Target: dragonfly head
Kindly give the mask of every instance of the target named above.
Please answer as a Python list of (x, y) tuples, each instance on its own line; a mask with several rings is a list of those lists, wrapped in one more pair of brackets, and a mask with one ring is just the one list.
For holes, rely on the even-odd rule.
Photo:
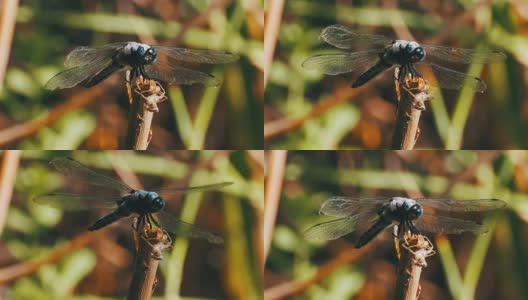
[(415, 43), (409, 43), (406, 50), (406, 53), (407, 51), (410, 62), (411, 63), (416, 63), (425, 60), (426, 55), (425, 51), (419, 44)]
[(403, 63), (407, 64), (408, 63), (417, 63), (422, 61), (425, 60), (426, 54), (424, 49), (418, 43), (414, 42), (408, 42), (404, 43), (400, 43), (399, 46), (400, 51), (403, 51), (404, 55), (403, 54), (404, 59)]
[(417, 203), (413, 205), (407, 210), (407, 218), (410, 220), (415, 220), (419, 218), (423, 215), (423, 208)]
[(149, 203), (149, 212), (151, 213), (156, 212), (160, 210), (164, 207), (164, 202), (162, 198), (160, 197), (158, 193), (154, 192), (149, 192), (146, 194), (146, 198)]
[(142, 64), (152, 64), (156, 62), (157, 57), (157, 53), (154, 48), (150, 47), (151, 48), (146, 48), (140, 45), (136, 51), (137, 60), (138, 59), (141, 63)]
[(126, 64), (131, 66), (135, 66), (149, 64), (155, 64), (157, 57), (157, 53), (155, 49), (149, 45), (135, 42), (128, 42), (124, 47), (123, 51), (118, 54), (118, 59), (122, 64)]

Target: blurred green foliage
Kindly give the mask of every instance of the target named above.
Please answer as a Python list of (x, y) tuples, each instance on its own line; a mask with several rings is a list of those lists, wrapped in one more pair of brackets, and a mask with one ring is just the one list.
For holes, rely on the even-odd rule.
[(354, 91), (343, 93), (359, 74), (336, 76), (330, 76), (302, 69), (301, 62), (315, 54), (343, 52), (323, 42), (318, 37), (324, 27), (334, 24), (347, 25), (357, 31), (381, 34), (395, 38), (404, 38), (396, 33), (409, 31), (418, 42), (465, 48), (488, 48), (500, 50), (508, 55), (508, 59), (501, 63), (486, 65), (473, 64), (466, 70), (459, 70), (481, 78), (487, 83), (488, 89), (484, 94), (476, 94), (467, 88), (457, 91), (433, 89), (433, 99), (428, 103), (420, 121), (421, 132), (417, 144), (417, 148), (466, 149), (497, 149), (526, 148), (528, 139), (524, 129), (527, 124), (522, 91), (527, 90), (526, 82), (518, 79), (528, 66), (528, 39), (526, 32), (528, 22), (521, 12), (522, 6), (503, 1), (481, 3), (477, 1), (445, 1), (441, 2), (421, 1), (361, 1), (350, 4), (344, 1), (304, 0), (286, 1), (276, 49), (265, 96), (267, 124), (287, 124), (287, 120), (301, 118), (314, 111), (323, 111), (318, 105), (326, 101), (330, 103), (342, 98), (333, 108), (303, 122), (301, 127), (282, 131), (265, 141), (266, 147), (273, 149), (354, 149), (358, 148), (377, 149), (390, 147), (396, 114), (394, 85), (391, 72), (386, 72), (377, 79)]
[[(251, 31), (246, 26), (252, 22), (247, 5), (242, 1), (219, 5), (211, 10), (212, 1), (205, 0), (191, 1), (151, 1), (147, 4), (115, 1), (22, 0), (17, 15), (17, 24), (4, 86), (0, 93), (0, 119), (6, 128), (22, 122), (29, 122), (45, 117), (58, 105), (67, 101), (84, 88), (77, 88), (50, 92), (42, 88), (48, 79), (64, 69), (63, 62), (68, 52), (79, 46), (90, 46), (95, 47), (118, 41), (139, 40), (180, 47), (210, 49), (224, 49), (240, 55), (240, 60), (234, 63), (212, 67), (205, 65), (197, 65), (192, 68), (213, 73), (223, 81), (222, 87), (205, 89), (202, 85), (184, 86), (172, 86), (167, 91), (171, 101), (160, 104), (161, 113), (155, 114), (151, 147), (155, 149), (258, 149), (262, 147), (262, 104), (255, 92), (260, 71), (255, 67), (261, 64), (263, 44), (255, 30)], [(123, 147), (127, 123), (128, 102), (124, 82), (124, 73), (118, 73), (122, 78), (93, 103), (70, 114), (76, 118), (65, 116), (48, 128), (43, 128), (32, 136), (12, 145), (23, 149), (116, 149)]]
[[(93, 187), (72, 178), (66, 178), (48, 167), (47, 163), (54, 157), (69, 156), (97, 171), (113, 176), (113, 168), (123, 168), (135, 174), (146, 189), (158, 187), (181, 185), (199, 185), (223, 181), (233, 181), (232, 185), (217, 191), (188, 193), (178, 199), (165, 198), (167, 210), (177, 218), (222, 234), (226, 243), (218, 247), (201, 240), (189, 240), (179, 237), (174, 238), (173, 248), (164, 254), (157, 277), (158, 283), (154, 293), (158, 299), (195, 299), (186, 296), (198, 296), (202, 299), (260, 299), (262, 290), (260, 273), (254, 249), (256, 224), (254, 216), (260, 214), (263, 207), (263, 183), (256, 174), (250, 153), (243, 151), (228, 152), (206, 151), (169, 151), (159, 155), (130, 151), (108, 152), (68, 151), (24, 151), (21, 167), (18, 173), (12, 205), (8, 212), (7, 224), (1, 239), (3, 264), (30, 263), (47, 257), (63, 244), (86, 232), (86, 227), (102, 215), (95, 212), (66, 212), (31, 201), (34, 196), (53, 191), (71, 191), (74, 187), (76, 193), (94, 195)], [(104, 234), (100, 232), (98, 237), (87, 246), (71, 253), (54, 263), (46, 264), (29, 276), (18, 278), (8, 286), (9, 299), (50, 299), (110, 299), (101, 296), (122, 298), (127, 292), (131, 277), (134, 249), (131, 219), (123, 219)], [(239, 284), (244, 290), (232, 289)], [(176, 193), (172, 198), (178, 198)]]
[[(425, 197), (463, 199), (497, 198), (506, 202), (510, 208), (491, 215), (483, 220), (490, 226), (490, 233), (477, 236), (470, 234), (442, 236), (427, 235), (433, 241), (437, 254), (427, 260), (428, 267), (423, 269), (421, 279), (421, 299), (523, 299), (528, 292), (528, 277), (525, 271), (528, 261), (526, 255), (528, 239), (526, 235), (528, 216), (528, 151), (338, 151), (290, 151), (288, 158), (277, 220), (272, 242), (272, 247), (266, 261), (265, 284), (269, 290), (280, 285), (282, 291), (288, 291), (288, 284), (293, 290), (307, 280), (311, 280), (317, 272), (323, 272), (322, 280), (307, 285), (301, 293), (287, 299), (389, 299), (394, 288), (397, 260), (390, 231), (383, 232), (371, 242), (375, 244), (364, 254), (354, 247), (353, 240), (346, 237), (333, 241), (308, 241), (303, 238), (303, 232), (317, 223), (336, 219), (318, 215), (320, 205), (331, 196), (368, 197), (388, 196)], [(345, 251), (356, 252), (358, 257), (352, 264), (339, 263), (338, 256)], [(338, 267), (328, 274), (323, 270), (331, 264)]]

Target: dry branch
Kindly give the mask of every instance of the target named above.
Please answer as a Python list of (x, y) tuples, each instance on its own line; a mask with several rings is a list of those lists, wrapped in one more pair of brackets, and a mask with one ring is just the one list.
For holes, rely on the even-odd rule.
[(419, 282), (421, 274), (422, 268), (427, 267), (426, 258), (435, 254), (432, 244), (424, 235), (414, 235), (407, 232), (398, 243), (397, 252), (399, 252), (399, 261), (397, 273), (396, 289), (395, 300), (414, 300), (418, 299), (420, 292), (420, 286)]
[[(395, 80), (396, 91), (398, 102), (397, 120), (393, 137), (392, 148), (400, 150), (412, 150), (414, 147), (419, 135), (419, 121), (422, 111), (425, 110), (425, 101), (430, 100), (429, 87), (427, 81), (422, 78), (417, 76), (413, 77), (411, 74), (407, 74), (403, 80)], [(396, 71), (395, 77), (398, 76)]]

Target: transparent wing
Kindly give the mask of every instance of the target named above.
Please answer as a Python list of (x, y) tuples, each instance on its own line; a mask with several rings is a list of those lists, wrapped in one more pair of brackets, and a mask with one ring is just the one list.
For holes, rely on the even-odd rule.
[(488, 63), (499, 62), (505, 59), (506, 55), (500, 51), (490, 50), (477, 50), (458, 48), (449, 47), (432, 45), (421, 45), (424, 49), (426, 53), (426, 57), (431, 57), (443, 61), (451, 62), (455, 63), (468, 64), (473, 62), (480, 63)]
[(467, 86), (477, 92), (483, 93), (487, 87), (484, 81), (479, 78), (468, 75), (457, 71), (442, 67), (438, 65), (430, 63), (421, 63), (417, 65), (423, 68), (425, 67), (430, 69), (435, 76), (438, 82), (438, 86), (442, 88), (449, 89), (457, 90), (463, 88), (461, 87)]
[(76, 48), (69, 53), (64, 62), (65, 66), (71, 68), (92, 63), (93, 62), (103, 58), (111, 58), (117, 49), (122, 48), (127, 42), (119, 42), (105, 45), (101, 47), (92, 48), (92, 47), (81, 46)]
[(220, 81), (216, 77), (210, 74), (185, 68), (183, 67), (172, 64), (162, 64), (158, 61), (155, 65), (146, 65), (145, 70), (148, 76), (155, 79), (171, 84), (180, 84), (189, 85), (197, 83), (203, 84), (206, 86), (220, 86)]
[(497, 199), (479, 199), (457, 200), (446, 198), (419, 198), (415, 199), (421, 205), (445, 211), (462, 212), (474, 211), (478, 211), (482, 212), (499, 209), (506, 207), (506, 203), (501, 200)]
[(159, 221), (163, 229), (176, 235), (181, 236), (195, 238), (200, 238), (205, 239), (212, 243), (217, 244), (222, 244), (224, 239), (220, 236), (203, 229), (195, 225), (190, 224), (177, 219), (168, 213), (167, 213), (162, 210), (155, 214), (156, 219)]
[(74, 176), (92, 185), (100, 187), (104, 187), (118, 191), (122, 194), (127, 194), (135, 190), (122, 182), (110, 177), (96, 172), (90, 169), (78, 162), (70, 158), (66, 157), (52, 159), (49, 164), (61, 173), (66, 176)]
[(44, 87), (50, 90), (74, 87), (86, 79), (92, 77), (100, 72), (107, 67), (112, 63), (112, 58), (103, 57), (84, 65), (78, 66), (68, 70), (59, 73), (53, 77), (46, 83)]
[(377, 215), (370, 212), (364, 213), (357, 214), (353, 216), (330, 221), (317, 224), (311, 227), (304, 232), (304, 238), (308, 240), (333, 240), (355, 231), (360, 223), (370, 223), (373, 219), (377, 218)]
[(226, 51), (210, 50), (204, 50), (192, 49), (180, 48), (164, 46), (152, 46), (157, 52), (168, 56), (174, 59), (187, 62), (200, 63), (214, 64), (223, 63), (227, 63), (235, 61), (239, 59), (238, 55)]
[(201, 191), (213, 189), (217, 189), (233, 184), (233, 182), (220, 182), (222, 183), (218, 183), (212, 184), (199, 186), (183, 187), (168, 188), (159, 190), (159, 192), (186, 192)]
[(321, 39), (329, 44), (342, 49), (351, 49), (363, 46), (380, 48), (383, 49), (384, 47), (392, 42), (392, 40), (382, 35), (375, 34), (357, 33), (353, 31), (349, 28), (345, 26), (336, 24), (331, 26), (326, 27), (321, 33)]
[(322, 73), (329, 75), (334, 75), (351, 72), (355, 71), (359, 69), (364, 69), (377, 63), (379, 51), (373, 50), (363, 51), (351, 53), (335, 54), (322, 54), (313, 56), (307, 59), (302, 63), (302, 67), (309, 70), (317, 70)]
[(464, 220), (442, 216), (424, 215), (416, 221), (415, 224), (419, 230), (433, 233), (452, 234), (459, 234), (465, 232), (471, 232), (477, 234), (486, 233), (488, 230), (487, 226), (468, 220)]
[(390, 199), (381, 197), (375, 198), (353, 198), (337, 196), (331, 197), (322, 204), (319, 213), (330, 216), (342, 217), (346, 217), (357, 213), (361, 211), (370, 210), (374, 209), (374, 211), (385, 203)]
[(99, 208), (116, 208), (116, 203), (122, 198), (116, 197), (85, 196), (65, 193), (49, 193), (44, 195), (40, 195), (32, 199), (37, 203), (47, 205), (54, 207), (58, 209), (67, 210), (81, 210)]

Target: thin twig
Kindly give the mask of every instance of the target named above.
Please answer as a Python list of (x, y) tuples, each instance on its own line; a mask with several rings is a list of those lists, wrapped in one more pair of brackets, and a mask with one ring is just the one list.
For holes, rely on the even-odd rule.
[(0, 130), (0, 146), (4, 147), (20, 140), (32, 136), (42, 129), (52, 125), (63, 117), (67, 113), (76, 109), (87, 106), (92, 102), (99, 99), (108, 91), (108, 87), (115, 83), (111, 78), (108, 82), (102, 83), (92, 88), (80, 91), (56, 107), (45, 116), (41, 118), (18, 124), (5, 129)]
[(334, 91), (331, 95), (320, 101), (307, 113), (303, 116), (296, 118), (284, 118), (267, 122), (264, 125), (264, 142), (268, 142), (284, 134), (299, 129), (307, 121), (315, 118), (319, 116), (336, 106), (352, 99), (358, 99), (361, 97), (365, 90), (359, 89), (352, 89), (348, 86), (342, 86)]
[(285, 0), (270, 0), (268, 12), (266, 16), (265, 26), (264, 41), (264, 87), (266, 87), (273, 58), (278, 35), (282, 18)]
[(159, 263), (159, 261), (163, 259), (162, 252), (171, 247), (172, 241), (166, 232), (159, 228), (154, 228), (146, 224), (139, 229), (140, 234), (139, 239), (138, 250), (135, 257), (133, 278), (132, 279), (127, 300), (145, 300), (150, 299), (156, 283), (156, 274)]
[[(397, 119), (392, 144), (393, 149), (402, 150), (412, 150), (419, 136), (419, 121), (422, 111), (425, 110), (425, 101), (429, 100), (431, 97), (429, 93), (429, 86), (426, 80), (418, 76), (412, 76), (411, 74), (407, 74), (403, 80), (395, 79), (396, 92), (398, 101)], [(397, 69), (394, 77), (398, 78)]]
[(399, 242), (399, 246), (400, 258), (397, 271), (396, 289), (395, 300), (417, 300), (420, 294), (420, 286), (419, 282), (421, 274), (422, 268), (427, 267), (426, 258), (435, 254), (432, 244), (427, 237), (420, 235), (414, 235), (408, 232), (407, 232)]
[(264, 294), (264, 299), (269, 300), (287, 299), (301, 293), (305, 290), (317, 283), (322, 281), (332, 274), (335, 271), (343, 266), (348, 265), (361, 260), (365, 256), (371, 254), (374, 243), (370, 243), (360, 249), (350, 248), (341, 252), (330, 261), (321, 266), (314, 275), (304, 280), (298, 281), (290, 281), (281, 283), (265, 289)]
[[(131, 89), (127, 80), (127, 89), (131, 103), (131, 107), (129, 115), (129, 120), (126, 141), (127, 148), (131, 148), (135, 150), (146, 150), (150, 142), (152, 135), (151, 126), (154, 113), (159, 111), (157, 104), (166, 100), (165, 91), (159, 82), (152, 80), (144, 80), (140, 75), (135, 81), (134, 94), (130, 92)], [(133, 96), (135, 93), (136, 97)]]
[(4, 226), (6, 222), (7, 218), (7, 212), (10, 205), (16, 178), (18, 172), (18, 168), (21, 154), (20, 150), (9, 150), (3, 153), (2, 162), (0, 166), (0, 231), (0, 235), (2, 234)]
[(268, 163), (269, 167), (269, 174), (265, 186), (264, 220), (264, 258), (266, 258), (270, 247), (277, 213), (280, 200), (285, 166), (286, 162), (287, 152), (286, 150), (274, 150), (270, 151)]
[(18, 4), (19, 0), (5, 0), (0, 3), (0, 90), (2, 89), (4, 77), (8, 62), (10, 54), (11, 45), (13, 34), (15, 28), (17, 11)]
[(24, 276), (30, 275), (38, 270), (44, 265), (53, 263), (81, 248), (85, 247), (89, 243), (102, 235), (106, 230), (104, 228), (96, 232), (86, 232), (79, 235), (54, 250), (47, 256), (37, 261), (29, 262), (23, 262), (6, 267), (0, 269), (0, 285), (4, 285)]

